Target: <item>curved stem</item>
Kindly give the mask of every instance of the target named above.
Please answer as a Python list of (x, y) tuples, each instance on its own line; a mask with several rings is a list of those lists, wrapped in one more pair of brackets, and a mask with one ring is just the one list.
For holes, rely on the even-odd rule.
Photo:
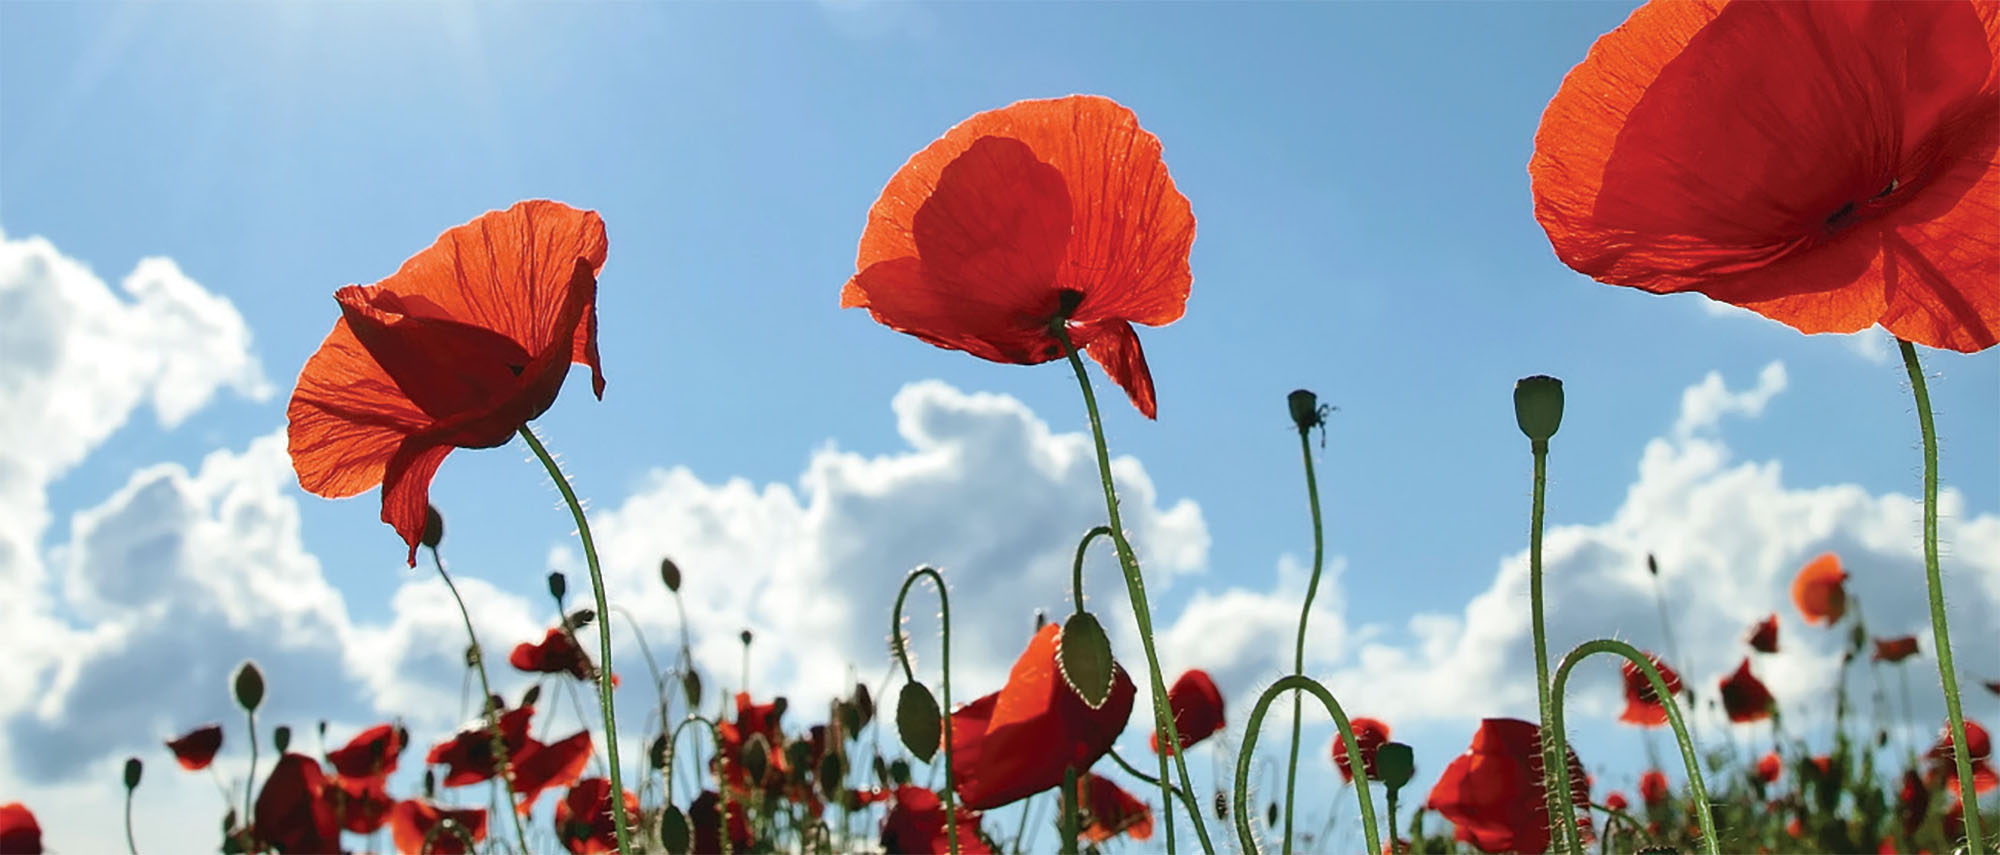
[[(1302, 604), (1295, 647), (1295, 674), (1304, 675), (1304, 657), (1309, 617), (1322, 572), (1324, 552), (1323, 523), (1308, 435), (1311, 426), (1302, 424), (1298, 431), (1305, 471), (1312, 523), (1314, 551), (1311, 575)], [(1284, 838), (1281, 849), (1285, 853), (1291, 853), (1293, 840), (1294, 801), (1302, 728), (1301, 713), (1302, 697), (1294, 693), (1290, 750), (1286, 776)]]
[[(1706, 851), (1712, 855), (1720, 855), (1707, 789), (1699, 767), (1698, 756), (1673, 694), (1651, 661), (1631, 645), (1616, 640), (1599, 639), (1583, 643), (1569, 652), (1559, 665), (1552, 685), (1551, 716), (1544, 728), (1544, 745), (1548, 744), (1546, 731), (1555, 730), (1559, 741), (1563, 727), (1563, 689), (1573, 668), (1584, 659), (1596, 653), (1610, 653), (1627, 659), (1645, 675), (1665, 710), (1681, 751)], [(1562, 807), (1561, 812), (1550, 812), (1551, 823), (1558, 826), (1570, 851), (1582, 853), (1570, 792), (1569, 768), (1566, 761), (1555, 764), (1556, 800)]]
[[(1169, 855), (1176, 851), (1172, 801), (1166, 788), (1168, 754), (1172, 755), (1182, 788), (1191, 792), (1193, 788), (1168, 701), (1166, 688), (1153, 636), (1152, 622), (1143, 580), (1135, 553), (1124, 534), (1114, 485), (1109, 466), (1109, 454), (1095, 397), (1085, 369), (1068, 334), (1065, 321), (1059, 317), (1050, 327), (1050, 333), (1059, 340), (1080, 386), (1090, 421), (1101, 483), (1106, 503), (1110, 534), (1117, 549), (1144, 652), (1147, 658), (1155, 721), (1155, 736), (1164, 750), (1158, 754), (1166, 848)], [(1203, 851), (1214, 852), (1201, 812), (1191, 817)]]
[[(1106, 754), (1124, 771), (1148, 786), (1161, 786), (1162, 782), (1157, 778), (1142, 772), (1113, 749)], [(1168, 783), (1166, 787), (1173, 795), (1178, 797), (1183, 806), (1191, 813), (1199, 812), (1199, 807), (1193, 800), (1189, 793)]]
[(1083, 567), (1085, 555), (1089, 544), (1097, 537), (1111, 535), (1111, 528), (1101, 525), (1092, 528), (1084, 535), (1077, 547), (1073, 564), (1072, 585), (1072, 595), (1075, 613), (1080, 614), (1084, 613), (1083, 580)]
[[(717, 746), (719, 757), (726, 753), (721, 751), (722, 739), (717, 723), (698, 714), (691, 714), (673, 727), (668, 736), (668, 751), (667, 766), (671, 768), (674, 753), (676, 753), (681, 730), (691, 724), (698, 723), (706, 725)], [(668, 774), (664, 787), (664, 798), (669, 804), (672, 800), (672, 777)]]
[(939, 595), (941, 607), (942, 648), (943, 744), (945, 774), (944, 803), (950, 855), (959, 855), (955, 797), (955, 772), (952, 761), (952, 733), (950, 675), (950, 616), (948, 594), (941, 574), (931, 566), (920, 566), (908, 574), (900, 589), (892, 611), (892, 636), (895, 640), (895, 652), (909, 680), (916, 682), (909, 661), (902, 626), (902, 610), (911, 587), (919, 578), (930, 577)]
[(137, 851), (133, 828), (132, 817), (133, 794), (134, 788), (127, 786), (124, 810), (124, 818), (125, 834), (130, 855), (137, 855)]
[[(1537, 688), (1541, 727), (1539, 731), (1546, 816), (1555, 824), (1557, 816), (1568, 816), (1563, 806), (1568, 801), (1560, 796), (1567, 788), (1558, 789), (1557, 784), (1567, 776), (1562, 730), (1551, 726), (1552, 711), (1544, 612), (1542, 553), (1548, 444), (1546, 440), (1530, 440), (1533, 459), (1533, 478), (1530, 541), (1530, 590), (1533, 645), (1537, 677)], [(1556, 830), (1569, 845), (1571, 855), (1581, 855), (1572, 828)]]
[(518, 432), (546, 469), (568, 505), (574, 519), (589, 571), (599, 619), (597, 623), (600, 646), (600, 665), (597, 675), (599, 701), (605, 724), (611, 796), (610, 800), (619, 854), (627, 855), (631, 852), (630, 835), (624, 803), (611, 679), (612, 670), (609, 620), (603, 616), (609, 612), (599, 560), (583, 509), (559, 466), (530, 428), (524, 424)]
[(1938, 540), (1938, 447), (1930, 398), (1916, 352), (1911, 342), (1899, 339), (1899, 346), (1914, 395), (1923, 445), (1924, 467), (1924, 557), (1932, 627), (1937, 661), (1954, 747), (1954, 760), (1962, 803), (1966, 806), (1965, 827), (1970, 855), (1981, 855), (1985, 850), (1982, 825), (1967, 748), (1965, 728), (1949, 635), (1940, 568)]
[[(1328, 689), (1315, 680), (1302, 675), (1293, 674), (1280, 678), (1259, 697), (1250, 717), (1240, 749), (1236, 768), (1234, 813), (1241, 850), (1248, 854), (1259, 850), (1248, 819), (1247, 798), (1252, 759), (1261, 726), (1270, 705), (1280, 694), (1289, 691), (1305, 691), (1318, 698), (1334, 720), (1349, 757), (1359, 758), (1363, 756), (1348, 717)], [(1364, 779), (1355, 789), (1359, 803), (1367, 852), (1379, 853), (1381, 848), (1370, 788)]]
[(482, 716), (487, 722), (495, 761), (504, 786), (517, 837), (517, 845), (526, 847), (525, 830), (518, 812), (514, 809), (514, 774), (499, 719), (499, 713), (491, 699), (494, 697), (484, 660), (483, 649), (478, 640), (467, 608), (455, 584), (443, 566), (441, 556), (435, 546), (431, 550), (435, 568), (445, 583), (459, 611), (471, 646), (472, 657), (482, 688)]

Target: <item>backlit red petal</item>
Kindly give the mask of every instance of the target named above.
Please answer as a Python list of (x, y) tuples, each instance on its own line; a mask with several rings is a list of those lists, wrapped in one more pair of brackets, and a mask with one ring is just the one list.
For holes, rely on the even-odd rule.
[(342, 319), (307, 361), (287, 409), (289, 454), (303, 490), (331, 499), (352, 496), (379, 485), (388, 462), (404, 439), (432, 424), (430, 418), (416, 407), (359, 343)]
[(220, 725), (210, 724), (196, 729), (176, 739), (168, 741), (166, 745), (172, 751), (181, 767), (190, 771), (198, 771), (209, 766), (222, 743), (223, 731)]
[(1110, 377), (1124, 390), (1137, 409), (1148, 418), (1157, 418), (1157, 408), (1154, 384), (1138, 338), (1130, 324), (1123, 321), (1112, 321), (1101, 324), (1086, 348), (1088, 355), (1102, 366)]

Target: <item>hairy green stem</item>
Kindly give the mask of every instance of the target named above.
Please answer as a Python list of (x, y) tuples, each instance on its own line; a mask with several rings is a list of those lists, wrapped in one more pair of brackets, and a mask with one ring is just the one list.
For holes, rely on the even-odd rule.
[[(1143, 772), (1124, 758), (1115, 749), (1108, 752), (1108, 756), (1124, 771), (1148, 786), (1161, 786), (1161, 780)], [(1174, 796), (1178, 797), (1184, 808), (1191, 813), (1199, 813), (1199, 807), (1193, 800), (1189, 793), (1168, 783), (1167, 788)]]
[(514, 810), (513, 789), (514, 775), (499, 718), (499, 712), (491, 700), (494, 696), (484, 661), (483, 649), (478, 640), (469, 613), (455, 584), (444, 568), (437, 548), (432, 546), (431, 551), (435, 568), (446, 585), (460, 613), (472, 650), (472, 659), (482, 687), (482, 716), (487, 722), (494, 759), (504, 786), (517, 837), (517, 844), (525, 850), (526, 844), (525, 830), (518, 812)]
[(942, 664), (943, 744), (945, 783), (942, 799), (945, 810), (950, 855), (959, 855), (959, 839), (955, 801), (955, 771), (953, 767), (950, 673), (950, 615), (947, 589), (940, 573), (932, 567), (920, 566), (908, 574), (901, 586), (892, 611), (892, 636), (896, 655), (910, 681), (916, 682), (910, 663), (902, 629), (902, 612), (905, 601), (912, 586), (918, 579), (928, 577), (933, 583), (939, 595), (941, 604)]
[(1100, 525), (1092, 528), (1084, 535), (1077, 547), (1073, 564), (1072, 583), (1072, 597), (1075, 614), (1083, 614), (1085, 610), (1084, 606), (1083, 565), (1088, 546), (1097, 537), (1111, 535), (1110, 527)]
[[(1323, 520), (1308, 437), (1311, 424), (1301, 423), (1298, 430), (1311, 514), (1314, 550), (1311, 574), (1302, 604), (1296, 639), (1294, 673), (1303, 676), (1305, 649), (1309, 617), (1322, 573), (1324, 553)], [(1289, 855), (1293, 845), (1294, 802), (1302, 728), (1301, 716), (1303, 697), (1295, 692), (1293, 699), (1291, 738), (1286, 780), (1284, 836), (1280, 851)]]
[[(1566, 775), (1563, 740), (1560, 728), (1551, 727), (1552, 710), (1544, 611), (1542, 552), (1548, 443), (1545, 439), (1530, 440), (1533, 459), (1533, 478), (1530, 539), (1530, 588), (1532, 632), (1541, 727), (1539, 731), (1546, 815), (1554, 824), (1558, 817), (1567, 815), (1563, 807), (1567, 800), (1559, 795), (1568, 791), (1557, 787), (1562, 775)], [(1573, 840), (1573, 827), (1563, 834), (1563, 840)], [(1568, 849), (1573, 855), (1582, 855), (1573, 843)]]
[[(1687, 774), (1705, 849), (1711, 855), (1720, 855), (1707, 789), (1699, 767), (1699, 758), (1674, 696), (1658, 670), (1646, 656), (1630, 645), (1616, 640), (1598, 639), (1581, 644), (1566, 655), (1558, 667), (1552, 687), (1551, 716), (1544, 728), (1544, 745), (1548, 731), (1555, 731), (1559, 742), (1563, 728), (1563, 689), (1573, 668), (1584, 659), (1596, 653), (1608, 653), (1626, 658), (1645, 675), (1664, 708), (1678, 743)], [(1555, 764), (1556, 800), (1562, 807), (1561, 812), (1550, 812), (1551, 823), (1558, 826), (1570, 852), (1583, 853), (1571, 800), (1569, 769), (1566, 760)]]
[[(1317, 681), (1303, 675), (1293, 674), (1280, 678), (1259, 697), (1248, 722), (1239, 751), (1234, 786), (1234, 812), (1241, 851), (1248, 853), (1258, 852), (1257, 842), (1250, 826), (1248, 806), (1249, 778), (1255, 747), (1263, 721), (1272, 702), (1280, 695), (1289, 691), (1310, 693), (1320, 701), (1334, 720), (1348, 755), (1359, 770), (1363, 754), (1347, 715), (1329, 690)], [(1380, 853), (1381, 847), (1371, 792), (1364, 777), (1355, 788), (1360, 808), (1367, 853)]]
[(1079, 809), (1078, 777), (1076, 769), (1072, 766), (1066, 769), (1063, 788), (1061, 795), (1062, 815), (1061, 822), (1063, 839), (1060, 852), (1064, 855), (1076, 855), (1078, 851), (1077, 840), (1081, 833)]

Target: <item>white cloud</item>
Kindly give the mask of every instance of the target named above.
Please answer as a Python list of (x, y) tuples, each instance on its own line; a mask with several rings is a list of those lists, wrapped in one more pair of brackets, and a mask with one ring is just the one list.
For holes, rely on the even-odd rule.
[(1674, 437), (1683, 439), (1693, 436), (1696, 432), (1715, 429), (1724, 415), (1739, 415), (1754, 418), (1760, 416), (1770, 400), (1786, 388), (1788, 380), (1783, 362), (1772, 361), (1760, 371), (1756, 387), (1742, 392), (1729, 392), (1719, 372), (1710, 372), (1701, 383), (1684, 390), (1679, 415), (1674, 426)]

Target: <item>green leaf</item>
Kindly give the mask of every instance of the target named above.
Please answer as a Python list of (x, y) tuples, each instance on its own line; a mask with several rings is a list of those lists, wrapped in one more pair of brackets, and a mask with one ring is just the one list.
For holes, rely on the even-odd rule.
[(1066, 684), (1093, 710), (1101, 708), (1108, 701), (1114, 681), (1114, 663), (1108, 639), (1098, 621), (1088, 613), (1078, 613), (1071, 616), (1063, 625), (1057, 644), (1057, 659), (1059, 670)]
[(928, 689), (920, 682), (905, 683), (900, 693), (896, 715), (898, 731), (904, 745), (921, 760), (929, 762), (936, 753), (940, 744), (942, 721), (938, 703)]

